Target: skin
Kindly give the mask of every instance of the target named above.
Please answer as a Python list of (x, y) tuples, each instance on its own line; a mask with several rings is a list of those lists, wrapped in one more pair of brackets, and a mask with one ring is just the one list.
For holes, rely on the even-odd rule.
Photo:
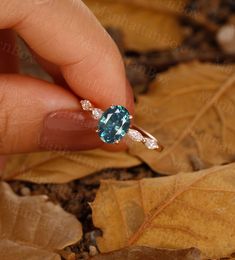
[[(79, 103), (79, 99), (88, 99), (98, 107), (105, 109), (113, 104), (124, 105), (132, 114), (133, 110), (133, 98), (131, 88), (126, 79), (123, 61), (117, 47), (110, 37), (83, 2), (79, 0), (0, 0), (0, 114), (0, 155), (52, 149), (81, 150), (100, 147), (113, 150), (122, 149), (123, 145), (108, 145), (101, 142), (94, 130), (94, 121), (83, 112)], [(54, 77), (54, 84), (30, 77), (18, 74), (18, 68), (17, 55), (10, 51), (6, 51), (1, 43), (8, 43), (14, 50), (15, 42), (15, 32), (22, 37), (37, 58), (38, 62)], [(60, 110), (65, 118), (60, 120)], [(89, 126), (84, 131), (84, 125)], [(70, 116), (77, 112), (76, 116)]]

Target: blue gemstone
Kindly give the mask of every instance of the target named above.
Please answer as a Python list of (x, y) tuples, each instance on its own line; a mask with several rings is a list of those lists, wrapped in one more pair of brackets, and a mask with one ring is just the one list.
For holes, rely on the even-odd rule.
[(98, 132), (101, 139), (103, 141), (106, 143), (114, 143), (120, 141), (126, 134), (127, 133), (130, 126), (130, 115), (128, 111), (125, 107), (118, 105), (116, 106), (112, 106), (105, 111), (99, 121), (98, 128)]

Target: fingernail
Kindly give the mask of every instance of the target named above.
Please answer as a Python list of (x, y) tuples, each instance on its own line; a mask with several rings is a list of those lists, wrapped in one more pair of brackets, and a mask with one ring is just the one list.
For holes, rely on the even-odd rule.
[(97, 124), (98, 122), (96, 120), (92, 119), (90, 114), (84, 111), (60, 111), (49, 114), (45, 119), (43, 126), (43, 131), (40, 140), (40, 147), (45, 150), (68, 150), (72, 151), (79, 150), (84, 150), (96, 148), (102, 145), (102, 142), (98, 136), (96, 132)]

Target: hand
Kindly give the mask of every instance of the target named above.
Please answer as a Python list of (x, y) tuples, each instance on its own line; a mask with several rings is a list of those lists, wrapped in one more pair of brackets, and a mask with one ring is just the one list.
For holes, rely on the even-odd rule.
[[(0, 0), (0, 29), (8, 29), (0, 31), (0, 69), (2, 73), (0, 77), (0, 153), (5, 154), (35, 151), (45, 149), (57, 149), (80, 150), (106, 146), (99, 139), (95, 131), (97, 121), (93, 121), (88, 112), (82, 112), (79, 102), (81, 98), (88, 99), (98, 107), (105, 109), (112, 104), (125, 105), (132, 113), (133, 105), (133, 99), (131, 89), (126, 80), (123, 61), (115, 44), (86, 6), (79, 0)], [(53, 76), (57, 84), (53, 84), (27, 76), (17, 75), (17, 65), (16, 56), (13, 50), (15, 45), (15, 36), (13, 31), (20, 35), (28, 45), (41, 65)], [(69, 87), (60, 87), (65, 85)]]

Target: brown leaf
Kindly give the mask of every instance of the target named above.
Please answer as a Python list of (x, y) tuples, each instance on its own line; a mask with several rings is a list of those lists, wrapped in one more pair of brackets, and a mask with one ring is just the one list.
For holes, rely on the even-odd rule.
[(219, 166), (199, 172), (191, 173), (184, 173), (173, 176), (149, 179), (143, 179), (139, 181), (103, 181), (94, 203), (92, 204), (93, 214), (93, 221), (96, 227), (100, 228), (103, 233), (103, 237), (98, 239), (98, 245), (101, 252), (107, 252), (129, 246), (147, 246), (155, 248), (179, 249), (186, 248), (195, 247), (202, 251), (204, 257), (218, 258), (227, 256), (234, 252), (235, 248), (235, 226), (234, 222), (235, 210), (235, 164), (224, 166)]
[(194, 248), (178, 250), (156, 249), (153, 248), (136, 246), (136, 247), (125, 248), (120, 250), (104, 254), (101, 254), (91, 258), (89, 259), (96, 260), (124, 260), (122, 259), (129, 260), (152, 260), (156, 259), (167, 260), (199, 260), (201, 259), (200, 252), (199, 250)]
[[(166, 0), (162, 1), (158, 0), (128, 0), (128, 3), (129, 4), (130, 4), (144, 8), (153, 9), (156, 11), (165, 12), (171, 12), (172, 14), (179, 13), (183, 13), (186, 5), (189, 1), (187, 0), (176, 0), (178, 1)], [(125, 3), (127, 2), (126, 0), (116, 0), (116, 2)], [(107, 0), (105, 1), (113, 2), (113, 0)]]
[(82, 235), (82, 229), (80, 224), (75, 217), (65, 212), (62, 208), (47, 201), (47, 196), (42, 196), (20, 197), (13, 193), (8, 184), (1, 182), (0, 185), (0, 230), (0, 260), (23, 260), (30, 259), (39, 260), (43, 259), (48, 260), (57, 260), (61, 257), (55, 252), (79, 241)]
[[(157, 11), (158, 12), (170, 14), (176, 16), (182, 17), (195, 23), (195, 22), (213, 33), (214, 33), (219, 30), (218, 29), (218, 25), (217, 25), (207, 17), (199, 10), (195, 9), (196, 10), (186, 10), (186, 6), (189, 1), (187, 0), (176, 0), (178, 1), (166, 0), (162, 1), (158, 0), (128, 0), (128, 4), (134, 4), (134, 5), (139, 7), (140, 8), (146, 8)], [(116, 2), (121, 2), (125, 4), (126, 0), (116, 0)], [(112, 0), (105, 0), (108, 1), (114, 1)]]
[[(125, 44), (128, 49), (143, 51), (154, 49), (161, 49), (172, 48), (180, 45), (183, 39), (183, 31), (176, 16), (174, 16), (164, 12), (157, 12), (149, 8), (145, 8), (145, 6), (141, 8), (134, 1), (130, 4), (123, 1), (118, 2), (106, 0), (97, 1), (93, 0), (86, 0), (84, 1), (97, 17), (102, 24), (106, 27), (112, 27), (123, 31)], [(163, 5), (166, 10), (170, 9)], [(160, 6), (161, 1), (158, 1)], [(179, 1), (183, 3), (186, 1)]]
[(160, 75), (152, 85), (148, 94), (139, 97), (135, 119), (138, 124), (160, 139), (166, 149), (161, 153), (156, 153), (152, 151), (147, 151), (143, 145), (133, 145), (131, 148), (131, 153), (138, 156), (147, 163), (156, 171), (167, 174), (173, 174), (184, 171), (189, 171), (198, 170), (216, 165), (234, 161), (235, 157), (235, 129), (234, 125), (235, 111), (235, 70), (233, 66), (224, 66), (205, 64), (196, 62), (192, 63), (180, 65)]
[(50, 152), (15, 155), (10, 157), (7, 164), (2, 178), (5, 180), (11, 180), (13, 179), (29, 181), (37, 183), (63, 183), (80, 178), (105, 168), (113, 168), (137, 166), (141, 162), (134, 157), (124, 152), (113, 153), (100, 150), (94, 150), (74, 153), (70, 152)]
[(5, 240), (0, 240), (0, 254), (1, 260), (23, 260), (27, 259), (42, 260), (61, 260), (61, 257), (57, 254), (44, 249), (36, 248), (33, 246), (26, 245), (22, 245), (16, 242), (11, 241), (4, 239)]

